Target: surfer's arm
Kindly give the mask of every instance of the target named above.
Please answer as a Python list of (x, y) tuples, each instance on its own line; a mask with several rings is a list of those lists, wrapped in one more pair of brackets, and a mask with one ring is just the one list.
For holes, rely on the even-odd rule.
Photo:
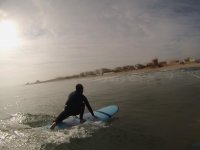
[(87, 98), (84, 96), (84, 102), (87, 107), (87, 108), (92, 115), (93, 116), (95, 116), (91, 107), (89, 103)]

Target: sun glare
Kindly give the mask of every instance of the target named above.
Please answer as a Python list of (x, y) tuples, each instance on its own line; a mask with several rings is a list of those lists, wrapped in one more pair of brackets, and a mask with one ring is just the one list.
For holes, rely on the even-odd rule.
[(21, 42), (21, 40), (19, 36), (17, 27), (16, 23), (10, 20), (2, 20), (4, 21), (0, 21), (0, 46), (1, 50), (3, 48), (13, 48), (19, 46)]

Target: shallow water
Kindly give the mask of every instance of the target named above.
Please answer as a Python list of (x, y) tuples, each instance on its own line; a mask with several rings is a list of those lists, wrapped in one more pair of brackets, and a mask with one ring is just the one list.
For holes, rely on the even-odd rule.
[[(200, 127), (200, 113), (199, 109), (200, 103), (200, 68), (189, 68), (170, 71), (155, 72), (138, 74), (130, 73), (104, 77), (100, 77), (84, 79), (72, 80), (25, 86), (19, 86), (7, 88), (1, 88), (0, 93), (0, 149), (4, 150), (55, 150), (94, 149), (98, 150), (106, 149), (113, 150), (124, 149), (131, 150), (135, 149), (140, 150), (167, 150), (172, 149), (179, 150), (193, 150), (200, 149), (200, 132), (198, 132)], [(55, 117), (62, 110), (67, 97), (77, 83), (82, 83), (85, 87), (85, 94), (88, 98), (93, 108), (97, 109), (108, 105), (117, 104), (120, 109), (119, 113), (108, 123), (100, 123), (81, 125), (65, 130), (52, 132), (43, 127), (51, 122)]]

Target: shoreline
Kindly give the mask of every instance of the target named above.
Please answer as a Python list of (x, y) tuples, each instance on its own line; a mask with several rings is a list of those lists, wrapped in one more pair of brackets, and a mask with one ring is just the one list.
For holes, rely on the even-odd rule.
[(89, 78), (94, 78), (107, 77), (115, 75), (120, 75), (134, 73), (138, 74), (154, 72), (161, 71), (167, 71), (179, 69), (185, 68), (200, 67), (200, 63), (194, 62), (189, 62), (191, 63), (181, 64), (168, 64), (164, 66), (160, 67), (156, 66), (157, 67), (147, 67), (140, 69), (129, 70), (125, 70), (118, 72), (113, 72), (105, 73), (101, 75), (93, 75), (83, 76), (75, 75), (67, 77), (60, 77), (52, 79), (41, 81), (37, 80), (36, 82), (30, 83), (26, 83), (26, 85), (30, 85), (37, 84), (53, 82), (61, 81), (66, 80), (80, 79)]
[(149, 73), (154, 72), (162, 72), (175, 70), (179, 69), (190, 68), (196, 67), (196, 68), (200, 67), (200, 63), (191, 63), (189, 64), (185, 64), (183, 65), (179, 64), (173, 65), (169, 65), (159, 68), (146, 68), (135, 70), (121, 72), (109, 74), (106, 74), (102, 76), (92, 76), (95, 77), (108, 77), (116, 75), (123, 75), (134, 74), (132, 73), (137, 74)]
[(185, 68), (200, 67), (200, 63), (190, 63), (186, 64), (181, 64), (167, 65), (163, 67), (153, 68), (146, 68), (138, 70), (134, 70), (130, 72), (146, 73), (150, 72), (163, 71), (167, 71), (180, 69)]

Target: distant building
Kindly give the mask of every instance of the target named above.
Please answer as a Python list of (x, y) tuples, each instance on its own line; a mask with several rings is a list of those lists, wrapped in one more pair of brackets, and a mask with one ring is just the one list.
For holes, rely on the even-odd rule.
[(181, 62), (178, 60), (172, 60), (168, 63), (171, 64), (179, 64)]
[(156, 58), (157, 59), (153, 59), (152, 62), (154, 66), (158, 66), (158, 59)]
[(145, 66), (141, 64), (137, 64), (133, 67), (135, 67), (135, 69), (141, 69), (145, 68)]
[(180, 62), (179, 60), (179, 64), (185, 64), (186, 63), (185, 60), (181, 60)]
[(97, 75), (102, 75), (106, 73), (110, 73), (114, 71), (111, 69), (106, 68), (103, 68), (99, 69), (93, 72)]
[(151, 61), (150, 63), (148, 63), (147, 62), (146, 67), (154, 67), (154, 65)]
[(162, 67), (167, 65), (167, 62), (165, 61), (161, 61), (160, 63), (159, 61), (159, 66)]
[(122, 72), (123, 70), (123, 68), (121, 67), (117, 67), (112, 70), (115, 72)]
[(136, 68), (134, 66), (128, 65), (127, 66), (123, 66), (122, 69), (125, 71), (134, 70)]
[(185, 62), (195, 62), (195, 58), (187, 57), (189, 58), (184, 59)]
[(154, 59), (150, 62), (145, 65), (148, 67), (159, 67), (159, 63), (157, 58)]
[(195, 62), (196, 61), (195, 58), (191, 58), (190, 57), (189, 62)]
[(76, 76), (80, 77), (84, 77), (96, 75), (96, 71), (86, 71), (88, 72), (83, 72)]
[(184, 59), (185, 62), (189, 62), (190, 58), (189, 57), (187, 58)]

